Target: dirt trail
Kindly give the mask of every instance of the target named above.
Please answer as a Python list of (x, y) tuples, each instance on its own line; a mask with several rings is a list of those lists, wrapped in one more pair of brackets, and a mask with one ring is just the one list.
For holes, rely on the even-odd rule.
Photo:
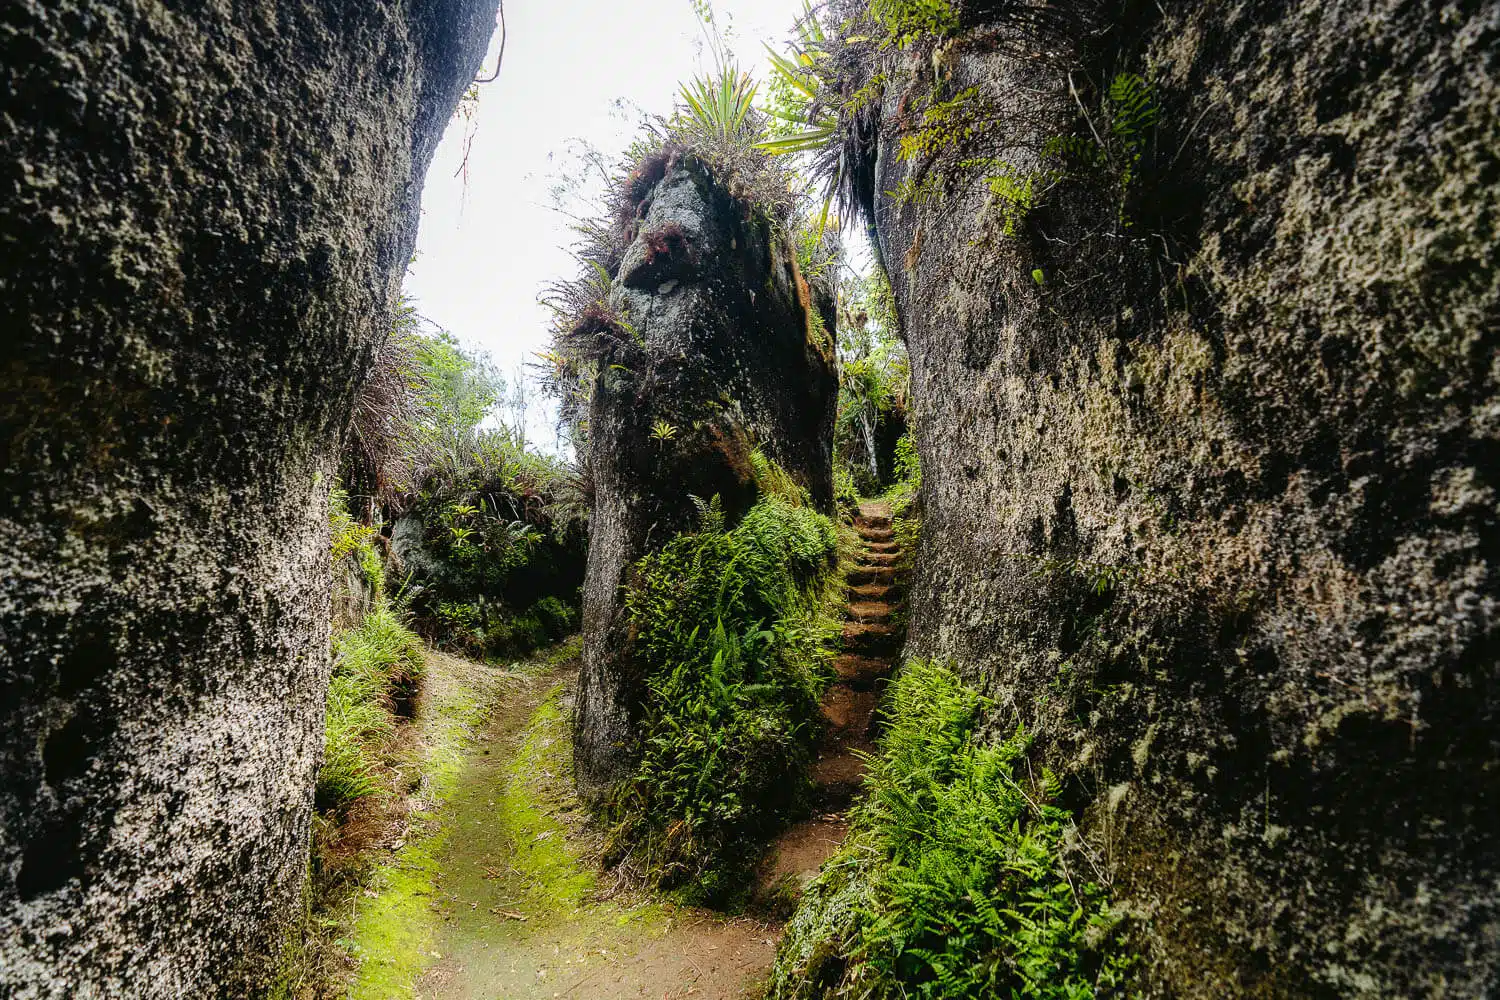
[[(628, 998), (719, 1000), (754, 997), (773, 961), (780, 925), (751, 917), (732, 918), (620, 892), (594, 865), (597, 848), (572, 790), (569, 714), (578, 661), (553, 657), (501, 671), (435, 654), (430, 660), (429, 699), (418, 714), (430, 728), (447, 716), (456, 735), (435, 765), (434, 789), (416, 792), (430, 807), (359, 905), (352, 950), (365, 958), (352, 994), (355, 1000), (411, 996), (424, 1000), (624, 1000)], [(822, 699), (827, 731), (814, 766), (815, 812), (776, 841), (757, 879), (763, 900), (777, 884), (806, 882), (838, 847), (848, 830), (843, 816), (862, 782), (863, 765), (855, 750), (871, 751), (875, 704), (902, 638), (895, 621), (895, 547), (888, 508), (866, 503), (855, 522), (864, 548), (851, 574), (843, 654), (835, 661), (837, 679)]]
[(882, 687), (891, 673), (905, 634), (895, 620), (898, 598), (895, 578), (899, 547), (893, 537), (890, 506), (869, 501), (861, 505), (854, 524), (862, 540), (862, 551), (847, 577), (849, 598), (843, 635), (843, 652), (835, 661), (836, 680), (825, 693), (821, 707), (827, 726), (813, 769), (814, 815), (788, 829), (774, 844), (760, 878), (764, 896), (791, 876), (805, 884), (837, 849), (849, 830), (845, 815), (864, 779), (864, 765), (859, 753), (873, 753), (875, 714)]
[(594, 843), (572, 789), (569, 716), (577, 659), (511, 677), (499, 707), (466, 750), (452, 795), (435, 811), (430, 855), (431, 887), (418, 912), (408, 911), (404, 919), (424, 924), (417, 974), (406, 982), (391, 982), (382, 995), (439, 1000), (507, 1000), (746, 997), (771, 963), (778, 928), (762, 922), (669, 905), (620, 892), (597, 874)]

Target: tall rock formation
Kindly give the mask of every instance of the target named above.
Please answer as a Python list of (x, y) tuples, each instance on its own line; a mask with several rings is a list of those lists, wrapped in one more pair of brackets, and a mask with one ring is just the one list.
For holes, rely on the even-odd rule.
[[(1016, 16), (1044, 5), (963, 4), (969, 20), (951, 41), (911, 53), (885, 88), (877, 176), (866, 188), (910, 348), (925, 522), (913, 591), (908, 654), (950, 660), (1035, 733), (1037, 759), (1059, 771), (1116, 902), (1131, 912), (1152, 995), (1187, 997), (1476, 997), (1500, 993), (1500, 279), (1500, 5), (1325, 1), (1313, 3), (1047, 4), (1051, 18)], [(922, 100), (936, 86), (944, 99), (973, 88), (999, 126), (991, 177), (921, 190), (920, 160), (898, 156), (896, 139), (921, 127)], [(1105, 185), (1073, 181), (1058, 136), (1081, 136)], [(1152, 113), (1130, 112), (1132, 81), (1122, 73), (1141, 77)]]
[(390, 305), (413, 246), (422, 177), (441, 132), (479, 64), (494, 19), (494, 0), (166, 5), (144, 1), (18, 0), (0, 13), (0, 328), (6, 331), (0, 378), (0, 966), (0, 993), (8, 997), (248, 997), (263, 991), (300, 904), (329, 659), (329, 558), (325, 510), (334, 457), (357, 387), (390, 323)]
[(664, 174), (639, 205), (634, 233), (608, 297), (610, 316), (584, 320), (612, 326), (589, 408), (589, 459), (595, 490), (584, 598), (584, 660), (578, 700), (575, 763), (580, 791), (597, 800), (630, 772), (644, 681), (633, 659), (622, 589), (636, 560), (697, 522), (694, 498), (720, 497), (731, 524), (756, 498), (750, 453), (759, 445), (825, 508), (831, 504), (831, 439), (837, 391), (833, 358), (833, 309), (826, 302), (819, 311), (791, 248), (758, 211), (735, 197), (696, 158), (667, 159)]

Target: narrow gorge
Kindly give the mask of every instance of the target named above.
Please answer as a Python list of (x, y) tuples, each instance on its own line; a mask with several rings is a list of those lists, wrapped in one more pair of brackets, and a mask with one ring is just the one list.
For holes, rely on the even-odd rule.
[[(797, 0), (774, 37), (742, 0), (567, 9), (466, 0), (273, 0), (249, 6), (22, 0), (0, 15), (0, 278), (8, 353), (0, 387), (0, 998), (53, 998), (939, 1000), (1482, 998), (1500, 994), (1500, 2), (1388, 0)], [(422, 255), (460, 230), (422, 190), (483, 191), (502, 145), (516, 172), (554, 169), (555, 230), (492, 232), (473, 274), (544, 262), (547, 328), (520, 309), (489, 309), (492, 339), (434, 321)], [(583, 93), (630, 128), (618, 150), (549, 131)], [(675, 90), (661, 106), (635, 107), (631, 80), (576, 68), (625, 56), (643, 81), (681, 55)]]

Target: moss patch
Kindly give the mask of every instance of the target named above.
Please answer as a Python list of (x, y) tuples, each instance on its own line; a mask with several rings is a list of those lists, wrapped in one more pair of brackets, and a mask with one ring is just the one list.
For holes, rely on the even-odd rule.
[(349, 949), (360, 965), (350, 997), (378, 1000), (410, 994), (412, 982), (430, 960), (435, 918), (431, 906), (450, 830), (438, 820), (443, 806), (457, 791), (468, 751), (476, 738), (475, 730), (487, 713), (493, 679), (484, 677), (482, 668), (472, 667), (461, 671), (433, 670), (421, 716), (421, 798), (414, 803), (413, 822), (406, 841), (389, 864), (377, 869), (356, 918)]

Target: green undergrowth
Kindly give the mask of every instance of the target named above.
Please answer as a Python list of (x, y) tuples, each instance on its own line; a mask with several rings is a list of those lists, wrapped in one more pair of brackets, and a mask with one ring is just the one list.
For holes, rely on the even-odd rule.
[(1023, 729), (996, 745), (980, 740), (975, 733), (990, 704), (944, 666), (913, 660), (898, 677), (885, 708), (888, 725), (878, 754), (869, 761), (867, 796), (857, 812), (852, 834), (809, 887), (786, 929), (767, 996), (770, 1000), (1027, 998), (1064, 1000), (1127, 995), (1123, 985), (1132, 960), (1120, 948), (1117, 921), (1074, 833), (1070, 813), (1051, 804), (1059, 789), (1048, 772), (1033, 778), (1025, 758), (1029, 739)]
[(371, 601), (370, 609), (353, 627), (335, 628), (333, 636), (334, 666), (326, 701), (323, 760), (316, 783), (315, 802), (322, 812), (339, 814), (357, 800), (380, 790), (383, 756), (397, 727), (397, 708), (412, 699), (425, 662), (425, 647), (386, 593), (382, 563), (373, 541), (376, 529), (358, 522), (348, 512), (347, 493), (335, 488), (330, 499), (330, 546), (334, 566), (351, 559), (359, 566)]
[(839, 594), (839, 531), (831, 519), (811, 507), (806, 494), (758, 452), (755, 464), (763, 495), (736, 526), (728, 528), (716, 500), (700, 503), (701, 527), (675, 538), (637, 563), (625, 602), (635, 631), (635, 653), (651, 692), (642, 721), (639, 764), (634, 775), (617, 789), (609, 806), (614, 857), (687, 902), (733, 906), (748, 886), (747, 869), (758, 858), (759, 845), (805, 805), (818, 699), (828, 681)]
[(334, 638), (335, 665), (326, 703), (324, 757), (316, 785), (316, 803), (321, 810), (339, 810), (380, 788), (377, 776), (381, 756), (397, 726), (396, 704), (411, 699), (424, 665), (424, 645), (383, 597), (357, 627), (338, 632)]

